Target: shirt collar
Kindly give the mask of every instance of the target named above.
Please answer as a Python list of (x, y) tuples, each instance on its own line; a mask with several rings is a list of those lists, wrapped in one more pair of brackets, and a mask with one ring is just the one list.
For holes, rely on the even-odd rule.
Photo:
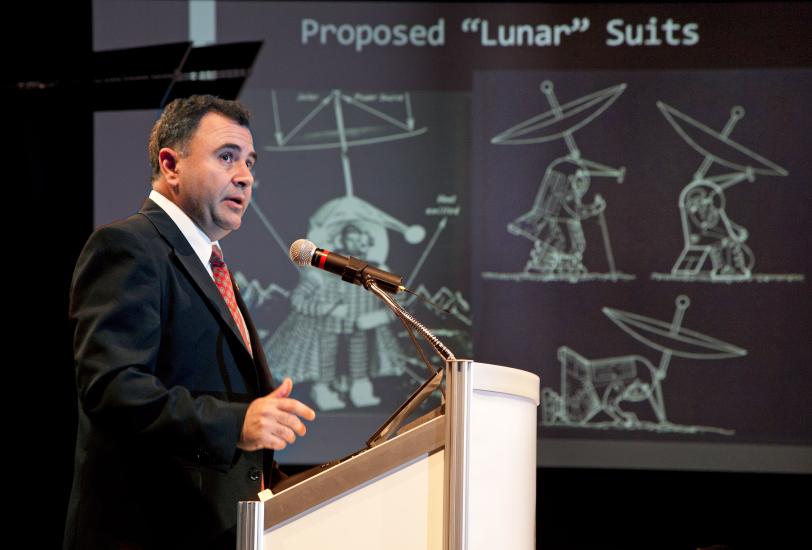
[(167, 215), (171, 218), (185, 237), (209, 273), (211, 274), (211, 268), (209, 261), (211, 257), (213, 244), (219, 246), (219, 241), (211, 241), (204, 231), (198, 227), (188, 215), (178, 206), (159, 192), (153, 189), (149, 195), (149, 198), (165, 211)]

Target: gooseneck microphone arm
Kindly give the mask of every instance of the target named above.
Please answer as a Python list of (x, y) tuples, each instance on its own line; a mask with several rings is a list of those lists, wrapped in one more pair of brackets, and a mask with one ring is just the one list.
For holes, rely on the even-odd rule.
[(384, 301), (395, 314), (405, 320), (419, 332), (424, 337), (443, 360), (447, 361), (456, 359), (453, 353), (419, 321), (415, 318), (390, 296), (380, 288), (372, 277), (366, 277), (362, 283), (364, 287)]

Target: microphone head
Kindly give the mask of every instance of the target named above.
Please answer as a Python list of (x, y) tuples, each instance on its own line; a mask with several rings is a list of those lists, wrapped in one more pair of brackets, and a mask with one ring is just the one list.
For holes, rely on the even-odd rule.
[(290, 245), (289, 254), (291, 261), (297, 265), (302, 267), (310, 265), (311, 259), (317, 247), (314, 243), (306, 239), (298, 239)]

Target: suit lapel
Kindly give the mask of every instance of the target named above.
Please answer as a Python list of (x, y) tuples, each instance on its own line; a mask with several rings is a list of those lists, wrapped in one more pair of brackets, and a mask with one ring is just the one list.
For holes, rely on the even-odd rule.
[(234, 289), (236, 301), (243, 316), (253, 349), (253, 358), (259, 378), (260, 388), (263, 394), (270, 392), (274, 387), (273, 382), (258, 332), (255, 327), (247, 307), (242, 298), (237, 284), (232, 275), (232, 285)]
[[(173, 249), (173, 255), (216, 312), (221, 321), (227, 326), (241, 344), (242, 350), (250, 360), (251, 354), (245, 346), (242, 336), (233, 317), (216, 285), (187, 240), (174, 222), (162, 208), (148, 198), (139, 212), (147, 217)], [(238, 297), (238, 302), (248, 325), (248, 316), (241, 299)], [(251, 334), (252, 343), (261, 352), (258, 338)], [(239, 295), (235, 286), (235, 295)]]

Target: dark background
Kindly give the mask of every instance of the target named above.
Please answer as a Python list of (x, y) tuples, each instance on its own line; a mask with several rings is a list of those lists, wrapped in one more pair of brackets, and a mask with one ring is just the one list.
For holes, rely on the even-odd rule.
[[(6, 476), (15, 490), (5, 496), (13, 514), (26, 520), (10, 522), (8, 535), (31, 537), (30, 547), (59, 548), (72, 473), (76, 399), (73, 378), (70, 328), (67, 319), (68, 291), (74, 262), (93, 226), (93, 117), (84, 85), (91, 62), (91, 2), (82, 1), (49, 5), (16, 3), (3, 16), (4, 51), (3, 97), (6, 108), (6, 157), (13, 167), (6, 183), (6, 218), (10, 256), (5, 267), (9, 313), (14, 328), (7, 344), (6, 379)], [(722, 543), (735, 548), (780, 548), (802, 546), (807, 538), (809, 477), (796, 475), (541, 468), (538, 472), (537, 540), (540, 548), (694, 548)], [(39, 94), (17, 94), (14, 82), (57, 80), (67, 84)], [(800, 64), (810, 65), (809, 32), (801, 21), (786, 33), (798, 32)], [(763, 37), (750, 37), (750, 43), (757, 50)]]

